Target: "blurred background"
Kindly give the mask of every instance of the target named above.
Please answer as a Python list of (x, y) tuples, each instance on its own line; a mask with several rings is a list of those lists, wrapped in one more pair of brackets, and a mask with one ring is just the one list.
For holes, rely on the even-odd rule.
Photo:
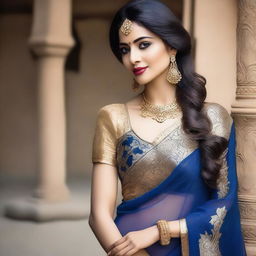
[[(112, 103), (123, 103), (136, 94), (132, 91), (132, 77), (114, 57), (108, 44), (108, 30), (114, 14), (126, 1), (122, 0), (0, 0), (0, 185), (0, 256), (32, 256), (105, 255), (87, 224), (90, 205), (91, 148), (97, 112), (102, 106)], [(182, 22), (193, 38), (195, 64), (197, 72), (206, 77), (208, 94), (207, 101), (221, 103), (229, 112), (236, 97), (236, 56), (237, 0), (208, 0), (164, 0)], [(121, 200), (119, 189), (119, 202)]]

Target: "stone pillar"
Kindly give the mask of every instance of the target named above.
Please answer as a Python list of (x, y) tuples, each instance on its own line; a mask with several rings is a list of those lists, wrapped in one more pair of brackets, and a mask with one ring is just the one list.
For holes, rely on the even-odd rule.
[(194, 0), (184, 0), (183, 3), (183, 7), (182, 22), (184, 27), (190, 34), (193, 38), (193, 29), (194, 23), (193, 25), (194, 19)]
[(237, 145), (237, 167), (239, 182), (239, 191), (238, 191), (242, 225), (243, 232), (246, 244), (247, 256), (256, 256), (256, 166), (255, 162), (256, 144), (256, 0), (239, 0), (237, 35), (237, 81), (236, 100), (232, 106), (232, 115), (234, 119), (236, 127)]
[(38, 101), (39, 137), (39, 164), (38, 187), (34, 193), (34, 197), (24, 202), (17, 202), (9, 204), (6, 208), (6, 214), (11, 217), (41, 221), (56, 219), (64, 219), (86, 217), (86, 213), (85, 206), (74, 204), (69, 198), (69, 191), (66, 185), (66, 129), (64, 83), (64, 64), (66, 56), (74, 43), (71, 34), (71, 0), (34, 0), (34, 7), (32, 33), (28, 43), (36, 56), (37, 74)]
[(38, 72), (37, 76), (38, 90), (39, 114), (39, 163), (40, 167), (39, 180), (39, 186), (35, 195), (48, 201), (58, 201), (67, 199), (69, 193), (65, 183), (66, 169), (66, 127), (65, 112), (64, 79), (64, 66), (65, 58), (73, 44), (73, 40), (71, 36), (70, 25), (71, 17), (70, 0), (35, 0), (34, 5), (34, 18), (31, 36), (29, 42), (31, 48), (38, 58), (37, 63)]

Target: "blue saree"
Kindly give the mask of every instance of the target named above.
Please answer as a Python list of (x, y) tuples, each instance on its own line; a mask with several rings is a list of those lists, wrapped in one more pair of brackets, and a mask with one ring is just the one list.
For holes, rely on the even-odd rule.
[[(234, 123), (232, 125), (228, 147), (225, 155), (228, 168), (227, 182), (222, 191), (208, 189), (204, 183), (200, 175), (200, 150), (196, 149), (178, 164), (167, 178), (156, 187), (140, 196), (130, 200), (123, 200), (121, 204), (117, 207), (117, 216), (114, 220), (122, 235), (132, 231), (143, 229), (153, 225), (160, 219), (175, 220), (185, 218), (188, 230), (189, 251), (186, 255), (198, 256), (196, 255), (207, 256), (217, 255), (228, 256), (241, 256), (246, 255), (240, 224), (240, 217), (237, 199), (237, 181), (235, 151), (236, 146), (235, 137), (235, 128)], [(181, 255), (181, 243), (179, 238), (173, 238), (169, 246), (161, 246), (159, 241), (146, 249), (148, 254), (157, 256), (166, 255), (177, 256)]]
[(145, 141), (137, 135), (131, 126), (127, 109), (121, 104), (114, 104), (106, 106), (99, 113), (94, 141), (93, 162), (98, 162), (111, 164), (117, 167), (119, 178), (121, 182), (123, 199), (117, 208), (114, 222), (123, 236), (129, 232), (144, 229), (156, 224), (158, 219), (174, 220), (183, 219), (187, 230), (186, 243), (179, 238), (172, 238), (171, 243), (164, 247), (157, 242), (144, 249), (142, 253), (137, 255), (168, 256), (245, 256), (246, 254), (241, 228), (237, 194), (238, 183), (236, 169), (236, 155), (235, 127), (232, 119), (228, 113), (220, 104), (210, 103), (204, 108), (212, 124), (212, 134), (224, 137), (228, 140), (228, 146), (222, 155), (222, 164), (217, 189), (211, 189), (206, 185), (201, 177), (201, 167), (200, 150), (195, 142), (189, 139), (183, 131), (181, 124), (181, 118), (177, 118), (176, 122), (164, 131), (152, 142)]

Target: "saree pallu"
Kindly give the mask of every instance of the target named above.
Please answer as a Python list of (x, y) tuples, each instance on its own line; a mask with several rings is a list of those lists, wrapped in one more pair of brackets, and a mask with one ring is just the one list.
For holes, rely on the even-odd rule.
[(219, 178), (224, 180), (220, 180), (218, 189), (214, 190), (207, 187), (201, 177), (201, 172), (200, 149), (197, 148), (180, 162), (166, 179), (157, 186), (145, 193), (135, 198), (128, 200), (123, 200), (121, 204), (117, 207), (115, 222), (120, 232), (123, 236), (129, 232), (144, 229), (156, 224), (157, 220), (161, 219), (165, 219), (169, 221), (181, 219), (185, 218), (188, 231), (188, 248), (182, 254), (180, 238), (172, 238), (171, 243), (166, 246), (162, 246), (157, 242), (145, 249), (148, 254), (154, 256), (179, 256), (183, 255), (198, 256), (242, 256), (246, 255), (241, 229), (239, 208), (238, 207), (237, 191), (238, 183), (237, 179), (235, 151), (236, 151), (235, 130), (234, 122), (232, 124), (228, 143), (228, 147), (225, 151), (224, 158), (225, 167), (222, 169), (223, 175)]

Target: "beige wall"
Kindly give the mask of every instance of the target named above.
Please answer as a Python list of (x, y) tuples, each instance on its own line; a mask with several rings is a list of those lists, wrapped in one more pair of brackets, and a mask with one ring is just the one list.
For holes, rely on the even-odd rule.
[(30, 33), (31, 19), (31, 15), (1, 15), (0, 20), (0, 174), (4, 173), (28, 175), (35, 172), (37, 168), (37, 149), (36, 104), (35, 70), (33, 61), (27, 46), (27, 41)]
[(207, 81), (207, 88), (208, 94), (207, 101), (220, 103), (230, 111), (231, 105), (235, 98), (236, 80), (236, 27), (237, 21), (236, 0), (196, 0), (195, 13), (195, 27), (196, 49), (196, 64), (197, 72), (206, 77)]

